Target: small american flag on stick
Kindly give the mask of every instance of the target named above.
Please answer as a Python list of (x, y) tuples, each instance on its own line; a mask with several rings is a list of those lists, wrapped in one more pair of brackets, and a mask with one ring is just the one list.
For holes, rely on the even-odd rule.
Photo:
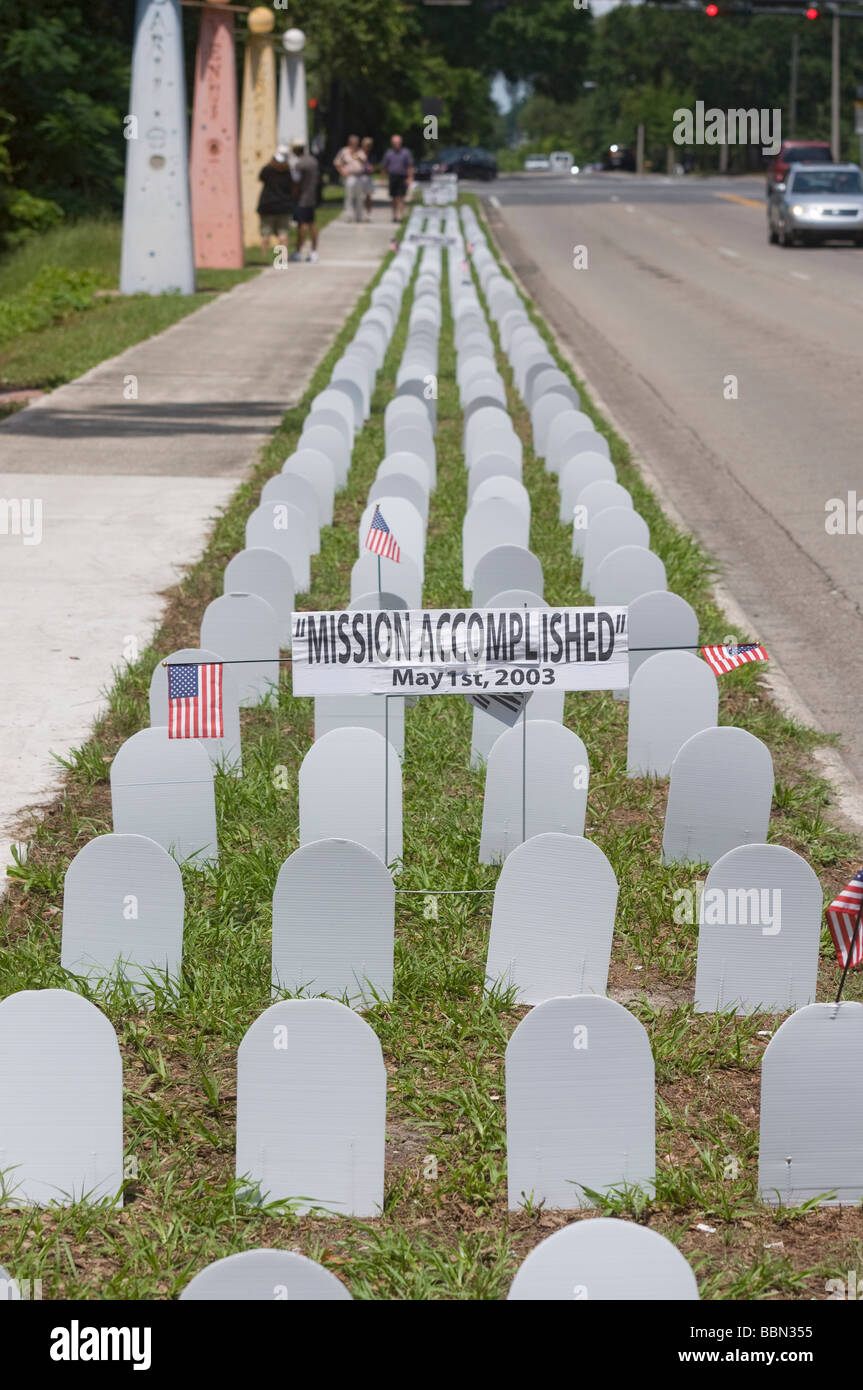
[(748, 662), (768, 661), (769, 657), (762, 646), (754, 644), (745, 645), (718, 645), (702, 647), (702, 654), (717, 675), (722, 675)]
[(863, 931), (858, 923), (863, 903), (863, 868), (850, 883), (840, 892), (827, 909), (827, 919), (838, 962), (843, 968), (856, 967), (863, 964)]
[(177, 663), (168, 665), (169, 738), (224, 738), (223, 699), (223, 667), (222, 663), (192, 664)]
[(365, 547), (382, 558), (391, 560), (397, 563), (400, 561), (400, 548), (385, 520), (378, 505), (376, 504), (369, 531), (365, 543)]

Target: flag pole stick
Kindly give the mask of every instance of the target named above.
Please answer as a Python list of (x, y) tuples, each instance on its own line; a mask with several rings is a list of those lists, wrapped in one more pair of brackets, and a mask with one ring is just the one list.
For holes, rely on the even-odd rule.
[(382, 595), (381, 568), (381, 557), (378, 553), (377, 560), (378, 586), (379, 596), (379, 600)]
[(389, 694), (385, 694), (385, 793), (384, 799), (385, 803), (384, 850), (385, 848), (384, 863), (389, 867), (388, 854), (388, 813), (389, 807), (388, 784), (389, 727)]
[(849, 947), (835, 1002), (837, 1006), (840, 1002), (845, 982), (858, 938), (863, 918), (863, 903), (862, 901), (857, 913), (854, 931), (852, 937)]

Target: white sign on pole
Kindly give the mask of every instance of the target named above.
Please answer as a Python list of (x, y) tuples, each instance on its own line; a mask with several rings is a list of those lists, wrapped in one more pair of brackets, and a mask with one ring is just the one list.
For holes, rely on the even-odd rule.
[(293, 614), (293, 692), (295, 696), (358, 693), (466, 693), (557, 688), (563, 690), (615, 690), (628, 686), (627, 609), (615, 606), (605, 608), (414, 610), (363, 612), (306, 612)]

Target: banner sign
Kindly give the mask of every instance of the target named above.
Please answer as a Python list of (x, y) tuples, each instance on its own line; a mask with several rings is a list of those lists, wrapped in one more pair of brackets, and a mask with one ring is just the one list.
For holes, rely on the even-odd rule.
[(404, 237), (405, 243), (426, 246), (442, 246), (451, 247), (458, 243), (459, 238), (454, 235), (441, 233), (423, 233), (407, 232)]
[(293, 694), (300, 696), (347, 694), (465, 694), (485, 690), (495, 693), (550, 688), (569, 690), (613, 690), (629, 688), (627, 607), (605, 607), (362, 611), (292, 613)]

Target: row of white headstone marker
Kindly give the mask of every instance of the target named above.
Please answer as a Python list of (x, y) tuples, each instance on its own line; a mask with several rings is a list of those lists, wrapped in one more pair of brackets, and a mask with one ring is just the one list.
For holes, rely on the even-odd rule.
[[(365, 825), (345, 824), (344, 772), (322, 764), (320, 749), (338, 737), (341, 756), (381, 773), (386, 743), (379, 698), (374, 710), (315, 708), (316, 737), (300, 775), (301, 846), (282, 866), (274, 895), (273, 989), (336, 994), (355, 1007), (324, 998), (279, 999), (252, 1024), (239, 1048), (236, 1171), (268, 1197), (365, 1217), (380, 1213), (383, 1203), (386, 1077), (379, 1038), (355, 1010), (391, 991), (394, 885), (386, 860), (400, 858), (399, 827), (385, 825), (384, 806), (400, 807), (399, 749), (386, 758), (395, 783), (370, 801), (365, 787)], [(256, 680), (235, 681), (235, 738), (229, 747), (166, 739), (164, 666), (154, 672), (151, 706), (156, 725), (123, 745), (111, 770), (116, 834), (90, 842), (69, 868), (64, 906), (63, 965), (79, 974), (109, 975), (119, 965), (138, 982), (177, 975), (182, 951), (183, 889), (176, 858), (202, 863), (216, 857), (213, 764), (225, 760), (241, 771), (238, 706), (271, 698), (293, 598), (309, 585), (306, 569), (335, 492), (347, 481), (354, 435), (362, 425), (417, 257), (407, 238), (373, 295), (373, 303), (328, 387), (312, 404), (299, 448), (251, 519), (246, 549), (226, 567), (226, 595), (205, 613), (200, 649), (171, 655), (171, 660), (233, 660), (270, 654)], [(655, 1166), (653, 1058), (645, 1029), (605, 994), (618, 884), (603, 853), (578, 833), (535, 833), (508, 854), (496, 890), (489, 955), (489, 983), (514, 978), (522, 1001), (536, 1005), (514, 1032), (506, 1052), (508, 1187), (513, 1209), (528, 1199), (569, 1210), (587, 1204), (586, 1191), (653, 1185)], [(0, 1004), (0, 1056), (17, 1062), (0, 1068), (0, 1166), (12, 1169), (12, 1200), (27, 1203), (115, 1197), (123, 1174), (122, 1067), (114, 1028), (95, 1006), (73, 992), (50, 990), (14, 994)], [(837, 1028), (830, 1005), (802, 1009), (773, 1038), (763, 1060), (760, 1183), (765, 1200), (801, 1201), (832, 1190), (840, 1202), (863, 1196), (859, 1113), (834, 1084), (859, 1036), (863, 1005), (842, 1005)], [(463, 535), (463, 558), (477, 604), (512, 603), (513, 587), (541, 603), (542, 568), (526, 547), (520, 445), (514, 435), (482, 305), (462, 266), (464, 254), (457, 219), (447, 212), (443, 228), (456, 241), (448, 257), (471, 501)], [(420, 257), (407, 344), (385, 421), (386, 451), (369, 501), (381, 500), (404, 553), (377, 585), (376, 560), (362, 552), (366, 515), (351, 581), (352, 607), (420, 605), (428, 499), (435, 485), (435, 394), (442, 255), (431, 246)], [(514, 323), (521, 301), (495, 266), (478, 227), (466, 221), (479, 278), (503, 337), (504, 319), (519, 390), (534, 393), (547, 363)], [(574, 1285), (599, 1288), (617, 1222), (587, 1222), (600, 1248), (591, 1275), (573, 1281), (574, 1259), (561, 1265)], [(722, 1006), (709, 992), (730, 987), (726, 953), (711, 965), (705, 936), (703, 1007)], [(730, 864), (727, 855), (715, 862), (703, 896), (764, 868)], [(814, 900), (794, 855), (782, 850), (801, 899)], [(179, 825), (173, 805), (179, 784), (198, 818)], [(820, 1124), (811, 1127), (806, 1102), (819, 1106)], [(501, 477), (519, 485), (498, 492)]]

